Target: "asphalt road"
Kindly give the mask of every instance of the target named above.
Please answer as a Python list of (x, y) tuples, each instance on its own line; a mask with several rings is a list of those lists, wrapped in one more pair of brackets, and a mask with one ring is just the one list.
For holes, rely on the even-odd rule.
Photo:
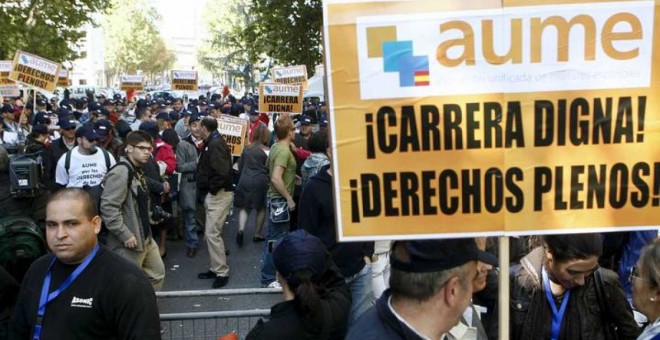
[[(260, 273), (261, 259), (264, 243), (252, 243), (255, 227), (254, 213), (251, 214), (246, 225), (244, 245), (239, 248), (235, 240), (238, 227), (238, 210), (234, 215), (230, 216), (222, 234), (226, 247), (230, 250), (230, 254), (227, 258), (230, 271), (230, 278), (228, 284), (222, 289), (243, 288), (260, 288)], [(212, 289), (213, 279), (202, 280), (197, 278), (197, 274), (208, 270), (208, 255), (206, 243), (203, 239), (203, 235), (199, 233), (200, 245), (197, 256), (191, 259), (186, 257), (186, 246), (184, 240), (172, 241), (167, 241), (167, 254), (164, 260), (166, 275), (163, 291), (205, 290)], [(216, 296), (173, 298), (159, 298), (159, 310), (161, 314), (166, 313), (248, 310), (255, 309), (268, 309), (274, 304), (281, 301), (281, 294), (274, 294), (254, 294), (242, 296)]]

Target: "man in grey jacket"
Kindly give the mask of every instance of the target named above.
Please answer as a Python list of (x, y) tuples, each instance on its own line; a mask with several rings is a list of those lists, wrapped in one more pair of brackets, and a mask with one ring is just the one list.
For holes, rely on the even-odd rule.
[(152, 236), (149, 220), (150, 209), (149, 192), (142, 168), (147, 162), (153, 150), (152, 140), (149, 134), (143, 131), (133, 131), (126, 137), (126, 157), (122, 157), (119, 163), (106, 174), (103, 184), (104, 188), (101, 198), (101, 214), (109, 233), (107, 240), (107, 246), (141, 268), (150, 281), (156, 292), (162, 288), (165, 271), (158, 247)]

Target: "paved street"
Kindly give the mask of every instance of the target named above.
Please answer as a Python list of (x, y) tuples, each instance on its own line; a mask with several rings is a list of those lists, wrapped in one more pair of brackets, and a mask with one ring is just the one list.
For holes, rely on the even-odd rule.
[[(246, 226), (244, 247), (239, 248), (236, 243), (235, 238), (238, 227), (238, 212), (229, 218), (223, 233), (225, 244), (231, 253), (228, 257), (228, 264), (230, 268), (230, 281), (223, 289), (244, 288), (260, 288), (260, 260), (264, 243), (253, 243), (252, 238), (254, 231), (254, 214), (251, 215)], [(197, 278), (197, 274), (208, 270), (208, 255), (205, 242), (202, 242), (204, 236), (200, 234), (200, 248), (196, 258), (190, 259), (185, 256), (186, 248), (184, 240), (174, 241), (168, 241), (167, 248), (167, 255), (164, 260), (166, 271), (166, 276), (163, 291), (200, 290), (212, 289), (212, 280), (202, 280)], [(169, 313), (236, 310), (267, 309), (275, 303), (281, 300), (281, 294), (261, 294), (257, 295), (217, 297), (159, 298), (159, 305), (160, 313)]]

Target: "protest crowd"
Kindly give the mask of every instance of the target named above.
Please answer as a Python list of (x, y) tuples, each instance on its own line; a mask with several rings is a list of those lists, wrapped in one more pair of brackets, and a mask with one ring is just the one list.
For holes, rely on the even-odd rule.
[[(48, 247), (29, 263), (17, 262), (0, 270), (0, 339), (161, 339), (156, 296), (167, 277), (162, 258), (166, 255), (168, 235), (182, 233), (188, 258), (197, 258), (200, 247), (208, 247), (208, 270), (197, 275), (215, 290), (226, 286), (234, 272), (250, 268), (228, 268), (226, 241), (263, 243), (260, 287), (281, 288), (283, 301), (272, 307), (270, 317), (257, 322), (246, 339), (498, 339), (498, 276), (498, 244), (492, 238), (358, 242), (338, 242), (333, 201), (333, 173), (326, 103), (305, 100), (302, 113), (271, 115), (257, 110), (257, 97), (247, 93), (241, 98), (220, 94), (204, 95), (191, 99), (89, 95), (81, 98), (4, 98), (0, 111), (0, 222), (5, 223), (33, 223), (44, 232)], [(657, 339), (660, 332), (660, 242), (655, 231), (553, 235), (512, 238), (510, 281), (510, 339)], [(249, 136), (240, 156), (233, 155), (230, 144), (217, 128), (222, 114), (245, 120)], [(38, 160), (38, 185), (31, 191), (20, 191), (10, 182), (19, 168), (12, 162)], [(222, 230), (230, 213), (238, 217), (239, 231), (232, 236)], [(249, 214), (256, 213), (256, 231), (245, 231)]]

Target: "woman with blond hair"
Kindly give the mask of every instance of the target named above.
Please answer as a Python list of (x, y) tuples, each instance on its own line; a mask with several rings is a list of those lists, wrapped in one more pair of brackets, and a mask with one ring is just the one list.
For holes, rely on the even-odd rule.
[(645, 247), (636, 265), (631, 271), (630, 278), (633, 294), (633, 304), (637, 310), (646, 316), (649, 321), (649, 323), (638, 338), (638, 340), (647, 340), (660, 339), (660, 239), (656, 239)]

